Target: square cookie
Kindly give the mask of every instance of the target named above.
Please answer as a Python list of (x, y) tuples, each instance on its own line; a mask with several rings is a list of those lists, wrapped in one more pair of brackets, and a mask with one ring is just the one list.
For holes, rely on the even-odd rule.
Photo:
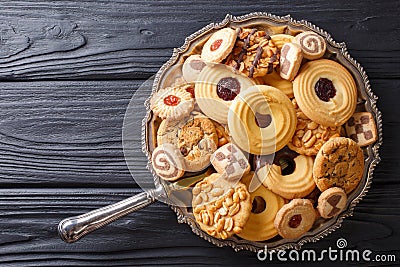
[(221, 174), (226, 174), (230, 180), (240, 179), (243, 175), (248, 173), (250, 170), (250, 165), (247, 159), (242, 151), (235, 145), (231, 143), (228, 143), (221, 147), (215, 151), (211, 158), (211, 162), (217, 172)]
[(374, 119), (371, 113), (367, 112), (357, 112), (359, 113), (354, 113), (352, 117), (345, 123), (345, 129), (348, 137), (355, 141), (359, 146), (366, 146), (373, 143), (377, 140), (377, 131)]

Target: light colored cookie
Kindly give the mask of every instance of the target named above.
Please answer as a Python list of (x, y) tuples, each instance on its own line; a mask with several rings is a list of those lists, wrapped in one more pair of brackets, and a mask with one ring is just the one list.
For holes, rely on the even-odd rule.
[(279, 89), (284, 93), (290, 98), (293, 98), (294, 94), (293, 93), (293, 83), (290, 81), (283, 79), (279, 74), (279, 70), (277, 69), (271, 73), (266, 75), (262, 77), (266, 85), (269, 85)]
[(355, 82), (350, 73), (340, 64), (334, 61), (326, 59), (318, 59), (320, 60), (310, 61), (303, 65), (293, 83), (293, 91), (298, 105), (304, 114), (313, 121), (324, 126), (339, 126), (345, 123), (352, 115), (356, 107), (357, 97), (357, 90)]
[(213, 62), (219, 63), (229, 55), (234, 47), (237, 36), (236, 31), (230, 28), (224, 28), (219, 30), (212, 35), (207, 41), (204, 45), (202, 50), (201, 57), (204, 61)]
[(318, 199), (318, 206), (317, 208), (321, 217), (326, 218), (331, 218), (339, 214), (339, 213), (345, 209), (347, 201), (347, 196), (343, 189), (336, 187), (332, 187), (322, 192)]
[(250, 171), (250, 165), (246, 157), (240, 149), (235, 145), (231, 143), (228, 143), (215, 151), (211, 158), (211, 163), (215, 169), (218, 173), (226, 175), (228, 179), (233, 181), (241, 178), (242, 176)]
[(284, 79), (291, 81), (295, 78), (300, 67), (303, 57), (302, 51), (299, 45), (292, 43), (285, 43), (282, 48), (281, 50), (280, 65), (280, 76)]
[(227, 122), (228, 111), (232, 101), (239, 93), (244, 91), (248, 88), (256, 84), (251, 79), (234, 70), (233, 68), (222, 64), (208, 64), (202, 71), (200, 74), (199, 79), (195, 86), (195, 93), (197, 104), (205, 115), (219, 123), (226, 124)]
[(225, 127), (219, 123), (213, 120), (214, 127), (215, 127), (218, 138), (218, 142), (217, 147), (220, 147), (230, 142), (230, 135), (229, 131), (225, 125)]
[(296, 35), (296, 36), (292, 42), (297, 44), (301, 47), (303, 54), (304, 58), (311, 60), (314, 60), (322, 57), (324, 54), (326, 50), (326, 43), (323, 37), (311, 31), (307, 31)]
[(322, 192), (331, 187), (340, 187), (348, 194), (357, 187), (360, 182), (363, 175), (364, 167), (364, 159), (363, 152), (359, 145), (350, 138), (342, 137), (335, 137), (337, 138), (332, 138), (326, 142), (318, 153), (314, 161), (313, 174), (316, 184)]
[(275, 34), (270, 36), (275, 45), (281, 50), (283, 46), (285, 43), (289, 43), (293, 41), (294, 40), (294, 36), (286, 34)]
[(262, 85), (256, 85), (240, 93), (238, 97), (233, 101), (228, 116), (228, 126), (230, 130), (233, 142), (244, 151), (257, 155), (264, 154), (270, 154), (284, 147), (291, 139), (296, 127), (296, 115), (292, 104), (289, 98), (282, 92), (278, 89), (270, 86)]
[(367, 112), (359, 112), (353, 114), (350, 118), (345, 124), (346, 133), (348, 137), (355, 141), (358, 145), (362, 146), (366, 146), (374, 143), (377, 139), (377, 131), (374, 118), (371, 113)]
[(274, 224), (280, 236), (284, 238), (290, 239), (294, 239), (300, 237), (311, 229), (315, 221), (316, 217), (316, 213), (312, 204), (310, 200), (306, 199), (294, 199), (283, 206), (278, 212), (275, 219)]
[(177, 149), (175, 145), (166, 143), (160, 146), (159, 146), (153, 151), (151, 160), (153, 169), (156, 173), (158, 175), (163, 179), (169, 181), (174, 181), (178, 179), (183, 176), (185, 171), (184, 160), (180, 153)]
[(187, 89), (195, 87), (193, 83), (186, 83), (173, 87), (168, 87), (160, 90), (154, 94), (151, 98), (150, 103), (150, 107), (154, 114), (158, 116), (163, 119), (178, 121), (189, 115), (194, 108), (194, 100), (191, 94)]
[(298, 107), (296, 99), (293, 99), (292, 102), (296, 111), (297, 121), (296, 131), (288, 145), (290, 149), (295, 151), (300, 154), (307, 155), (307, 156), (316, 155), (324, 143), (331, 138), (341, 136), (341, 126), (336, 126), (326, 127), (314, 122), (307, 117)]
[(187, 82), (194, 82), (198, 80), (198, 77), (203, 68), (207, 65), (206, 64), (202, 58), (198, 55), (192, 55), (187, 58), (183, 64), (182, 69), (182, 74), (184, 78)]
[(260, 77), (272, 72), (279, 64), (279, 50), (276, 46), (271, 38), (265, 31), (261, 30), (246, 28), (238, 28), (239, 34), (233, 50), (226, 60), (226, 64), (235, 68), (250, 78)]
[[(278, 233), (274, 225), (274, 220), (277, 213), (280, 208), (285, 204), (285, 200), (283, 198), (269, 190), (265, 186), (261, 185), (254, 191), (250, 193), (252, 208), (250, 216), (242, 231), (237, 235), (240, 237), (247, 240), (256, 241), (262, 241), (270, 239), (276, 236)], [(242, 178), (242, 181), (248, 188), (251, 180), (253, 177), (253, 173), (251, 172)]]
[(245, 185), (240, 182), (228, 182), (221, 174), (215, 173), (196, 184), (196, 185), (193, 189), (193, 198), (192, 203), (194, 216), (201, 229), (210, 235), (222, 239), (226, 239), (233, 235), (241, 232), (249, 217), (252, 206), (251, 204), (250, 195)]

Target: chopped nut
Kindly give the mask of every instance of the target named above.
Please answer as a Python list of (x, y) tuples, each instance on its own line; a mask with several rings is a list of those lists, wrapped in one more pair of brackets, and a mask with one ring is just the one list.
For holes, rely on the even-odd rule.
[(313, 146), (316, 141), (316, 137), (314, 136), (312, 136), (305, 144), (304, 142), (304, 147), (307, 148), (309, 148)]
[(306, 142), (311, 138), (312, 134), (311, 130), (307, 130), (307, 131), (302, 138), (302, 141), (305, 142)]
[(222, 195), (224, 191), (222, 188), (217, 188), (217, 187), (213, 189), (212, 189), (210, 193), (213, 197), (218, 197)]
[(318, 126), (319, 125), (315, 122), (311, 121), (312, 122), (308, 123), (307, 127), (309, 128), (307, 129), (313, 130), (317, 128)]
[(233, 219), (230, 217), (228, 217), (225, 221), (224, 226), (224, 230), (228, 232), (230, 232), (233, 228)]
[(216, 227), (216, 231), (219, 232), (221, 232), (224, 227), (225, 223), (225, 218), (221, 218), (217, 223)]
[(242, 230), (242, 228), (238, 226), (236, 226), (233, 228), (233, 232), (236, 234), (239, 234)]
[(298, 131), (297, 131), (295, 135), (300, 138), (302, 138), (304, 135), (304, 130), (300, 130)]
[(234, 204), (229, 208), (229, 212), (228, 214), (229, 216), (233, 216), (239, 212), (240, 208), (240, 204), (236, 203)]
[(235, 203), (239, 203), (240, 199), (238, 193), (236, 192), (234, 193), (232, 199), (233, 197), (233, 202)]
[(223, 207), (222, 206), (219, 210), (219, 213), (223, 216), (227, 215), (228, 211)]

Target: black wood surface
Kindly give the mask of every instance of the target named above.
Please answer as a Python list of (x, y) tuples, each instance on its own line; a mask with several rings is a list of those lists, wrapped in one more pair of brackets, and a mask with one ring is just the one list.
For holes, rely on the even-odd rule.
[[(346, 238), (349, 248), (362, 250), (369, 249), (376, 254), (392, 254), (397, 256), (397, 263), (376, 263), (370, 265), (400, 265), (400, 259), (400, 194), (400, 150), (398, 134), (400, 130), (399, 108), (400, 90), (400, 1), (219, 1), (139, 1), (33, 1), (0, 1), (0, 266), (55, 266), (59, 265), (98, 266), (169, 265), (241, 265), (272, 264), (259, 261), (254, 253), (216, 247), (193, 234), (188, 226), (178, 224), (174, 213), (165, 204), (157, 203), (112, 224), (73, 244), (65, 244), (57, 237), (56, 226), (61, 219), (113, 203), (141, 192), (131, 177), (124, 160), (121, 141), (122, 124), (126, 108), (132, 95), (144, 80), (155, 74), (159, 67), (171, 56), (173, 48), (181, 45), (185, 37), (211, 22), (221, 21), (227, 13), (239, 15), (255, 11), (263, 11), (281, 15), (291, 14), (295, 19), (305, 19), (330, 32), (336, 41), (345, 41), (350, 53), (367, 70), (373, 90), (379, 98), (378, 106), (383, 113), (384, 143), (380, 151), (382, 160), (375, 172), (372, 186), (366, 197), (355, 209), (354, 216), (345, 220), (341, 228), (319, 242), (305, 245), (303, 248), (321, 250), (336, 246), (337, 238)], [(356, 262), (336, 262), (335, 265), (356, 265)], [(275, 260), (274, 264), (289, 264)], [(325, 265), (333, 264), (326, 260)]]

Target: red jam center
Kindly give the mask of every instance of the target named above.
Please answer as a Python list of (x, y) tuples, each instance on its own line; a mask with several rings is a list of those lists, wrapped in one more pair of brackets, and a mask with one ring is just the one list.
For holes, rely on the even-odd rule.
[(210, 49), (212, 51), (214, 51), (218, 49), (221, 45), (223, 41), (223, 39), (219, 39), (215, 41), (214, 41), (211, 46)]
[(314, 88), (317, 95), (321, 100), (327, 102), (336, 95), (336, 90), (331, 80), (330, 80), (326, 78), (320, 78), (315, 85)]
[(289, 222), (289, 227), (293, 228), (297, 228), (301, 223), (302, 219), (302, 216), (299, 214), (293, 216), (292, 217)]
[(179, 104), (180, 102), (180, 98), (174, 95), (168, 95), (168, 96), (164, 98), (164, 103), (169, 106), (175, 106)]
[(194, 88), (193, 87), (190, 87), (185, 90), (190, 93), (193, 99), (194, 97), (195, 99), (195, 95)]
[(217, 95), (222, 99), (226, 101), (230, 101), (234, 99), (240, 92), (240, 85), (239, 81), (235, 78), (229, 77), (225, 77), (220, 80), (217, 85)]
[(267, 127), (271, 124), (272, 120), (272, 118), (270, 114), (263, 114), (256, 112), (255, 115), (255, 121), (258, 127), (262, 128), (266, 128)]

